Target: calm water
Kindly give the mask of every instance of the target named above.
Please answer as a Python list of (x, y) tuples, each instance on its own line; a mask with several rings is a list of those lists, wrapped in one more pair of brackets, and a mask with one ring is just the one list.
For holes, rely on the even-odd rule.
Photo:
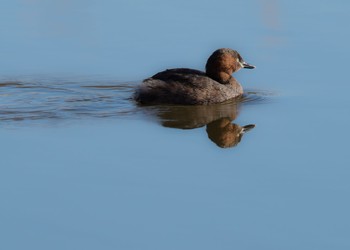
[[(350, 249), (350, 203), (349, 134), (350, 85), (347, 79), (350, 36), (348, 27), (350, 2), (312, 0), (301, 3), (283, 0), (225, 1), (130, 1), (121, 3), (113, 1), (82, 1), (4, 0), (0, 5), (0, 200), (0, 249), (7, 249), (277, 249)], [(256, 70), (242, 70), (235, 75), (247, 91), (241, 101), (201, 107), (167, 106), (137, 106), (131, 98), (134, 88), (145, 78), (165, 68), (184, 67), (203, 69), (207, 58), (212, 51), (221, 47), (230, 47), (239, 50), (246, 61), (257, 66)], [(241, 128), (247, 125), (250, 130), (240, 136)]]

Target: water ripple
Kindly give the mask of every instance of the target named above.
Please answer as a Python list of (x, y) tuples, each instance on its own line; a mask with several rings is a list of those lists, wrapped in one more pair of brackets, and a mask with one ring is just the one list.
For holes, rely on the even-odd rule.
[[(56, 79), (51, 78), (49, 79), (26, 79), (18, 81), (0, 81), (0, 121), (4, 122), (60, 119), (103, 118), (111, 118), (132, 115), (138, 113), (142, 113), (147, 115), (147, 111), (143, 108), (136, 105), (131, 99), (132, 93), (139, 82), (125, 82), (121, 83), (114, 80), (94, 80), (76, 79), (72, 80)], [(248, 90), (242, 98), (235, 101), (245, 104), (265, 103), (272, 94), (267, 92), (254, 90)]]
[(17, 81), (0, 81), (0, 121), (38, 120), (57, 119), (72, 119), (94, 117), (111, 117), (131, 114), (135, 112), (136, 105), (129, 100), (134, 88), (138, 83), (133, 82), (127, 83), (118, 83), (117, 81), (109, 80), (102, 81), (84, 80), (67, 81), (61, 80), (27, 80)]

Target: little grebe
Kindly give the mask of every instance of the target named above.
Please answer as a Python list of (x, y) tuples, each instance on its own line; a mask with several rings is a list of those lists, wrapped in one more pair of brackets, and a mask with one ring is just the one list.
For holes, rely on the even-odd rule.
[(243, 89), (236, 79), (230, 75), (242, 68), (252, 69), (256, 67), (245, 62), (237, 51), (227, 48), (223, 48), (215, 51), (209, 58), (206, 64), (206, 72), (192, 69), (183, 68), (169, 69), (156, 74), (149, 78), (145, 79), (136, 91), (134, 96), (135, 100), (142, 104), (184, 104), (195, 105), (220, 103), (239, 96), (243, 94)]

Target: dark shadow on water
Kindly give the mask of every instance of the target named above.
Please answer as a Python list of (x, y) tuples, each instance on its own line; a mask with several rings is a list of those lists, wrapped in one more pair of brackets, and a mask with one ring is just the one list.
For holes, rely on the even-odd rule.
[(142, 106), (148, 114), (148, 116), (152, 116), (165, 127), (181, 129), (193, 129), (206, 126), (206, 131), (209, 139), (222, 148), (234, 147), (240, 142), (244, 134), (255, 127), (255, 124), (239, 125), (233, 122), (238, 116), (242, 105), (263, 103), (267, 100), (266, 97), (268, 93), (253, 91), (248, 91), (243, 97), (220, 104), (191, 106), (185, 105), (164, 105)]

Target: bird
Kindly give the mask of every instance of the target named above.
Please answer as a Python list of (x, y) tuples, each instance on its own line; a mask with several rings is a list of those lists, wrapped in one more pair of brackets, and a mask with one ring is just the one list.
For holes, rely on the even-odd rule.
[(134, 93), (134, 99), (140, 104), (169, 104), (192, 105), (206, 105), (224, 102), (242, 95), (243, 89), (239, 82), (231, 75), (242, 68), (254, 69), (254, 66), (245, 62), (240, 54), (235, 50), (228, 48), (221, 48), (213, 52), (207, 60), (205, 68), (205, 72), (198, 70), (186, 68), (182, 68), (168, 69), (158, 73), (149, 78), (145, 79), (136, 89)]

